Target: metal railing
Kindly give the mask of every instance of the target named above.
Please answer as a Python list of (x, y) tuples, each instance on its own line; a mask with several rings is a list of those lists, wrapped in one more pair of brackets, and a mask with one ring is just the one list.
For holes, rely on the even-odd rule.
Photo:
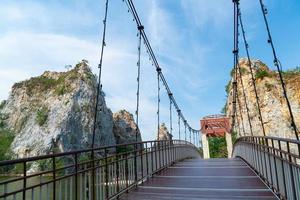
[(41, 199), (45, 200), (50, 199), (66, 200), (109, 199), (113, 199), (119, 197), (122, 193), (127, 192), (132, 188), (141, 183), (156, 173), (177, 161), (187, 158), (195, 157), (199, 157), (198, 151), (194, 145), (185, 141), (174, 140), (170, 141), (151, 141), (127, 144), (69, 152), (53, 154), (42, 156), (0, 162), (0, 171), (5, 177), (0, 177), (0, 199), (8, 200), (23, 199)]
[(246, 161), (273, 191), (281, 199), (296, 200), (300, 200), (300, 157), (299, 153), (300, 149), (300, 142), (296, 140), (272, 137), (248, 136), (250, 137), (242, 137), (238, 139), (235, 143), (233, 153), (234, 156), (239, 157)]

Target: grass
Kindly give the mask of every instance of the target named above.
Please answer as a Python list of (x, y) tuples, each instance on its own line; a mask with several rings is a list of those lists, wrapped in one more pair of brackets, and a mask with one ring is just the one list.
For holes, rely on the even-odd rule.
[(36, 116), (36, 121), (40, 127), (41, 126), (44, 125), (47, 120), (49, 111), (49, 109), (45, 107), (43, 107), (37, 111)]
[(259, 71), (258, 69), (255, 75), (255, 78), (258, 79), (262, 79), (266, 77), (270, 77), (271, 75), (268, 71), (263, 69), (259, 69)]
[(300, 75), (300, 67), (298, 66), (293, 69), (288, 70), (283, 72), (283, 75), (287, 78), (288, 78), (295, 75)]

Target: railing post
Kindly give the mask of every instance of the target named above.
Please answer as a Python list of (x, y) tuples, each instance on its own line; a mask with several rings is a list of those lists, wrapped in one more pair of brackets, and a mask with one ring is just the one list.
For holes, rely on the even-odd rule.
[(153, 152), (153, 148), (154, 150), (153, 146), (153, 142), (150, 143), (151, 149), (150, 148), (151, 158), (151, 176), (154, 171), (154, 165)]
[(52, 164), (53, 174), (52, 172), (53, 176), (53, 200), (57, 199), (56, 198), (56, 165), (55, 158), (53, 155), (52, 160)]
[(92, 162), (92, 183), (91, 187), (92, 191), (92, 198), (93, 200), (97, 199), (95, 197), (95, 159), (94, 150), (93, 148), (91, 154)]
[(280, 152), (281, 164), (282, 169), (282, 173), (284, 188), (285, 192), (284, 190), (285, 194), (285, 198), (287, 198), (287, 191), (285, 177), (285, 172), (284, 165), (283, 156), (281, 150), (282, 150), (281, 146), (281, 142), (282, 141), (278, 140), (278, 144)]
[(78, 156), (76, 152), (75, 155), (75, 200), (78, 200)]
[(109, 188), (108, 181), (109, 177), (108, 162), (107, 154), (107, 150), (105, 147), (104, 151), (105, 161), (105, 196), (107, 200), (109, 196)]
[(155, 172), (158, 168), (158, 160), (160, 160), (157, 155), (157, 150), (158, 152), (157, 148), (158, 150), (158, 145), (159, 145), (158, 141), (156, 141), (154, 142), (155, 146), (155, 167), (156, 165)]
[(296, 191), (294, 177), (295, 179), (293, 170), (292, 165), (292, 159), (290, 149), (290, 144), (287, 140), (287, 149), (288, 153), (289, 165), (290, 172), (291, 178), (290, 176), (291, 180), (291, 183), (293, 198), (295, 200), (297, 199), (296, 195)]
[(160, 168), (163, 168), (161, 167), (165, 165), (165, 146), (166, 142), (165, 139), (162, 143), (161, 153), (162, 157), (162, 166), (161, 164)]
[(145, 143), (146, 147), (145, 146), (146, 150), (146, 171), (148, 177), (149, 174), (149, 168), (148, 164), (149, 166), (148, 157), (148, 142)]
[[(125, 153), (125, 174), (126, 184), (126, 188), (128, 188), (129, 184), (129, 178), (128, 163), (128, 153)], [(125, 191), (128, 192), (128, 190)], [(126, 145), (125, 147), (127, 147)]]
[(137, 170), (137, 145), (135, 142), (134, 149), (134, 175), (135, 183), (137, 183), (138, 178), (137, 175), (138, 177)]
[(119, 183), (119, 156), (117, 150), (116, 153), (116, 172), (117, 180), (116, 178), (117, 186), (117, 192), (118, 194), (120, 190)]
[(265, 138), (267, 149), (268, 160), (269, 164), (270, 176), (271, 183), (270, 184), (273, 189), (273, 184), (274, 186), (273, 181), (272, 168), (271, 164), (270, 153), (269, 145), (268, 138)]
[(27, 180), (27, 172), (26, 161), (24, 161), (23, 164), (23, 200), (26, 200), (26, 194)]
[(143, 167), (144, 169), (143, 162), (143, 143), (140, 143), (140, 152), (141, 166), (141, 175), (142, 181), (144, 176), (143, 169), (144, 171)]
[(277, 195), (279, 195), (279, 188), (278, 173), (277, 168), (276, 155), (274, 143), (274, 141), (275, 140), (271, 139), (271, 143), (273, 151), (273, 156), (274, 164), (276, 180), (276, 189), (275, 187)]

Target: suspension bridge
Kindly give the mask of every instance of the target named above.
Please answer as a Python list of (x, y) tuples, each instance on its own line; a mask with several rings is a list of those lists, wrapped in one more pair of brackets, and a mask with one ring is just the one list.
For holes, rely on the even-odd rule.
[[(107, 199), (248, 199), (287, 199), (295, 200), (300, 199), (300, 144), (298, 136), (298, 132), (282, 75), (281, 65), (277, 56), (271, 35), (267, 17), (267, 9), (262, 0), (259, 1), (268, 36), (268, 42), (271, 47), (287, 107), (290, 115), (291, 126), (295, 134), (295, 139), (268, 137), (264, 125), (265, 120), (262, 116), (259, 98), (262, 94), (258, 93), (255, 83), (247, 38), (240, 9), (239, 0), (233, 0), (234, 10), (234, 47), (233, 51), (234, 63), (234, 70), (232, 84), (232, 112), (230, 116), (215, 115), (206, 117), (201, 120), (201, 128), (192, 128), (176, 101), (175, 96), (169, 86), (149, 41), (144, 27), (132, 0), (123, 0), (132, 15), (137, 28), (138, 38), (137, 82), (136, 109), (136, 124), (139, 125), (140, 86), (141, 50), (143, 43), (157, 74), (157, 128), (159, 133), (160, 119), (160, 109), (161, 92), (164, 87), (169, 99), (170, 132), (175, 136), (170, 140), (156, 140), (100, 147), (95, 147), (95, 130), (98, 125), (94, 123), (92, 147), (87, 149), (5, 161), (0, 162), (1, 171), (18, 167), (21, 171), (20, 176), (2, 179), (0, 181), (0, 199), (36, 199), (83, 200), (90, 199), (94, 200)], [(239, 35), (240, 29), (247, 56), (248, 64), (252, 79), (253, 89), (255, 93), (257, 110), (262, 132), (261, 136), (254, 136), (245, 91), (241, 94), (237, 93), (238, 87), (244, 89), (243, 80), (239, 63)], [(225, 135), (229, 159), (209, 159), (209, 150), (207, 137), (219, 137)], [(100, 55), (97, 98), (102, 89), (101, 79), (104, 55), (109, 0), (106, 0), (101, 53)], [(244, 100), (247, 119), (250, 127), (250, 133), (246, 133), (237, 129), (238, 118), (237, 109), (240, 99), (239, 95)], [(28, 173), (28, 168), (33, 163), (46, 164), (46, 169), (33, 173)], [(101, 106), (96, 98), (95, 107), (94, 121), (101, 115)], [(177, 112), (178, 124), (178, 133), (173, 126), (172, 108)], [(238, 138), (232, 146), (231, 133), (234, 131), (238, 132)], [(185, 132), (180, 132), (183, 124)], [(199, 152), (203, 149), (203, 155)]]

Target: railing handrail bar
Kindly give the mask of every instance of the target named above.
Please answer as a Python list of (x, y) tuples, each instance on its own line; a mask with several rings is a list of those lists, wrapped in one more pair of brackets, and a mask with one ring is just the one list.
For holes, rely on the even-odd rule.
[(243, 137), (239, 137), (236, 141), (236, 143), (244, 138), (262, 138), (275, 140), (279, 141), (288, 142), (296, 144), (299, 144), (300, 146), (300, 141), (294, 140), (295, 139), (285, 138), (270, 136), (241, 136)]
[(170, 141), (174, 142), (179, 141), (177, 142), (182, 142), (185, 144), (194, 146), (193, 145), (193, 144), (187, 141), (183, 140), (152, 140), (148, 141), (136, 142), (131, 143), (121, 144), (107, 146), (101, 147), (84, 149), (58, 153), (53, 153), (45, 155), (34, 156), (32, 157), (20, 158), (12, 160), (8, 160), (0, 161), (0, 167), (6, 165), (11, 165), (26, 162), (30, 162), (38, 160), (47, 159), (55, 157), (60, 157), (77, 154), (84, 153), (92, 151), (96, 151), (108, 149), (125, 146), (140, 144), (144, 144), (153, 142), (156, 143), (167, 141), (170, 142)]

